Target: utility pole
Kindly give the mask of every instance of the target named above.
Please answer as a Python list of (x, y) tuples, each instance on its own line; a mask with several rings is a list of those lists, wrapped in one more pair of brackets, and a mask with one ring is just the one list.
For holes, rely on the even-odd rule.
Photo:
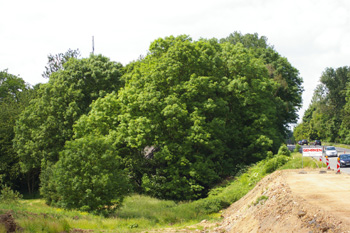
[(94, 36), (92, 36), (92, 55), (94, 55)]

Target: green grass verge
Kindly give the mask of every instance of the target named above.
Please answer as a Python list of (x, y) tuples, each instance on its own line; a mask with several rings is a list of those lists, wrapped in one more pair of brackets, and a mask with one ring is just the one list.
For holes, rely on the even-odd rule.
[(350, 145), (343, 144), (337, 143), (328, 142), (324, 142), (323, 145), (326, 146), (334, 146), (343, 148), (350, 149)]
[(85, 212), (75, 211), (68, 211), (63, 209), (47, 206), (42, 199), (21, 200), (18, 204), (12, 204), (0, 203), (0, 212), (1, 214), (11, 210), (17, 222), (24, 230), (23, 232), (68, 232), (72, 229), (90, 229), (96, 232), (138, 232), (151, 229), (171, 227), (182, 227), (200, 222), (204, 219), (215, 222), (220, 220), (220, 211), (241, 198), (248, 192), (265, 176), (278, 169), (296, 169), (301, 168), (302, 164), (306, 168), (315, 168), (324, 166), (322, 163), (307, 157), (302, 158), (300, 153), (292, 153), (292, 156), (277, 155), (272, 158), (263, 160), (247, 168), (234, 178), (228, 180), (221, 185), (211, 190), (208, 197), (197, 201), (177, 203), (173, 201), (160, 200), (146, 196), (140, 195), (134, 195), (127, 197), (124, 201), (123, 206), (119, 209), (114, 217), (106, 218), (89, 214)]

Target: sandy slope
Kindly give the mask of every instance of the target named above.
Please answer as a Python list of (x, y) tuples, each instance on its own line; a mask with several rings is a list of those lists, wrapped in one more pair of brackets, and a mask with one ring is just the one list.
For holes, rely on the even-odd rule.
[[(215, 224), (204, 221), (196, 225), (182, 229), (177, 229), (171, 228), (155, 231), (153, 232), (210, 232), (219, 233), (230, 232), (234, 233), (257, 232), (274, 232), (278, 233), (297, 232), (305, 233), (328, 232), (350, 232), (350, 175), (346, 174), (337, 174), (333, 171), (329, 171), (325, 173), (320, 173), (321, 170), (302, 170), (287, 170), (283, 171), (277, 171), (261, 180), (254, 189), (238, 201), (233, 204), (223, 212), (223, 220)], [(260, 197), (261, 201), (257, 202)], [(200, 228), (205, 230), (197, 230)]]
[[(218, 227), (207, 232), (350, 232), (350, 176), (346, 174), (337, 174), (333, 171), (325, 174), (319, 173), (319, 170), (312, 170), (306, 171), (306, 174), (300, 174), (300, 170), (290, 170), (286, 171), (278, 171), (266, 177), (250, 192), (240, 200), (229, 207), (224, 213), (224, 218)], [(268, 199), (255, 205), (256, 200), (263, 195)]]

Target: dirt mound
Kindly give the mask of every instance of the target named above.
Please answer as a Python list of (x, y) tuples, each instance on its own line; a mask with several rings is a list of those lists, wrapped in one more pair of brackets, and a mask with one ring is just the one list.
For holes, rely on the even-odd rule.
[[(278, 171), (266, 177), (257, 184), (256, 187), (240, 200), (230, 206), (223, 214), (224, 219), (216, 228), (207, 232), (312, 232), (350, 232), (350, 221), (348, 217), (350, 213), (348, 206), (344, 205), (342, 211), (334, 212), (330, 211), (333, 204), (332, 199), (327, 203), (324, 198), (318, 198), (323, 195), (328, 196), (327, 187), (337, 187), (338, 193), (333, 194), (333, 199), (337, 199), (337, 195), (348, 195), (338, 202), (348, 203), (350, 198), (350, 175), (336, 175), (338, 184), (332, 182), (333, 174), (320, 174), (319, 171), (311, 170), (303, 174), (299, 174), (300, 170), (289, 170), (287, 171)], [(319, 190), (324, 190), (324, 192), (319, 191), (314, 183), (329, 183)], [(345, 189), (341, 190), (341, 187), (349, 187)], [(315, 196), (309, 195), (311, 192)], [(316, 193), (319, 197), (315, 197)], [(316, 187), (311, 186), (312, 184)]]
[(0, 225), (1, 225), (5, 226), (6, 232), (10, 233), (11, 232), (17, 232), (22, 230), (23, 229), (16, 224), (14, 219), (11, 213), (12, 212), (7, 212), (6, 214), (0, 215)]

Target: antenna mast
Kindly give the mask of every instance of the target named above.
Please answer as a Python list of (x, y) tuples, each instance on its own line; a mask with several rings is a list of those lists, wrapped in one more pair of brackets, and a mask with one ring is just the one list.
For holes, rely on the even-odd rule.
[(94, 56), (94, 36), (92, 36), (92, 53)]

